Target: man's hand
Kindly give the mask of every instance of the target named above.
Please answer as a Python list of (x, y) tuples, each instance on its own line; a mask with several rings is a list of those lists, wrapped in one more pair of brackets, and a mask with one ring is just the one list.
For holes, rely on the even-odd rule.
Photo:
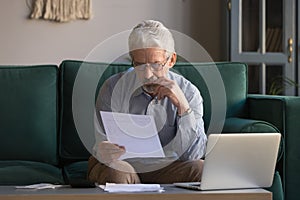
[(100, 157), (100, 161), (105, 164), (109, 164), (118, 159), (122, 155), (126, 152), (125, 148), (124, 146), (120, 146), (116, 144), (111, 143), (107, 141), (102, 141), (104, 142), (99, 143), (98, 149), (98, 153)]
[(178, 114), (180, 115), (187, 111), (189, 108), (189, 104), (185, 96), (182, 91), (179, 87), (176, 82), (166, 77), (159, 77), (159, 78), (155, 80), (148, 84), (156, 84), (158, 85), (155, 90), (154, 89), (153, 95), (157, 96), (158, 100), (160, 100), (166, 97), (168, 97), (171, 101), (177, 108), (178, 110)]

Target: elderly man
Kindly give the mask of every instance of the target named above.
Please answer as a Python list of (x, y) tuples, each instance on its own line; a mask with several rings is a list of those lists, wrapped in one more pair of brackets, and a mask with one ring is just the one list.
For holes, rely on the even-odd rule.
[[(204, 131), (203, 114), (203, 101), (199, 91), (193, 84), (182, 76), (168, 70), (174, 66), (176, 60), (176, 56), (173, 37), (171, 33), (162, 23), (152, 20), (146, 20), (134, 27), (129, 37), (129, 50), (132, 61), (133, 68), (113, 76), (104, 83), (99, 93), (96, 104), (97, 117), (95, 117), (96, 141), (93, 156), (89, 158), (88, 177), (89, 180), (101, 184), (108, 182), (121, 183), (166, 183), (196, 181), (200, 181), (202, 172), (203, 162), (202, 158), (205, 152), (207, 138)], [(165, 158), (134, 158), (123, 160), (119, 160), (120, 156), (126, 152), (126, 148), (117, 144), (113, 144), (107, 141), (103, 128), (101, 117), (98, 111), (107, 111), (145, 115), (153, 115), (154, 117), (160, 140), (166, 156)]]

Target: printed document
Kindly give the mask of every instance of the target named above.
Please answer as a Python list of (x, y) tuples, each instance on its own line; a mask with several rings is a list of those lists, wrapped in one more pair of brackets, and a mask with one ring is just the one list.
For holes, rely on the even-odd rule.
[(164, 188), (159, 185), (161, 184), (120, 184), (110, 183), (106, 183), (106, 185), (98, 185), (100, 188), (107, 192), (145, 192), (164, 192)]
[(142, 158), (151, 157), (165, 157), (165, 156), (158, 134), (154, 120), (153, 115), (140, 115), (121, 113), (100, 111), (101, 116), (104, 127), (108, 141), (112, 143), (120, 145), (125, 147), (126, 153), (120, 157), (121, 160), (128, 158), (133, 158), (138, 157)]

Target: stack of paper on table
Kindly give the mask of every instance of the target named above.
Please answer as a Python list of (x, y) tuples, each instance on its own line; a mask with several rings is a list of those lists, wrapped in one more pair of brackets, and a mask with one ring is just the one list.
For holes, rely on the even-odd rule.
[(160, 186), (160, 184), (120, 184), (110, 183), (106, 183), (106, 185), (99, 185), (99, 187), (108, 192), (164, 192), (163, 187)]

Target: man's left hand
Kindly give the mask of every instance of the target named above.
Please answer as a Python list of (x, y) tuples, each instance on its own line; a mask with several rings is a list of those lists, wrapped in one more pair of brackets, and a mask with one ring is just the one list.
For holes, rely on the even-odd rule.
[(155, 84), (159, 85), (155, 90), (153, 94), (155, 96), (157, 96), (157, 99), (160, 100), (166, 97), (168, 97), (171, 101), (177, 108), (178, 110), (178, 114), (180, 115), (187, 111), (189, 108), (189, 104), (185, 96), (182, 91), (174, 80), (169, 79), (166, 77), (159, 77), (159, 78), (148, 84)]

